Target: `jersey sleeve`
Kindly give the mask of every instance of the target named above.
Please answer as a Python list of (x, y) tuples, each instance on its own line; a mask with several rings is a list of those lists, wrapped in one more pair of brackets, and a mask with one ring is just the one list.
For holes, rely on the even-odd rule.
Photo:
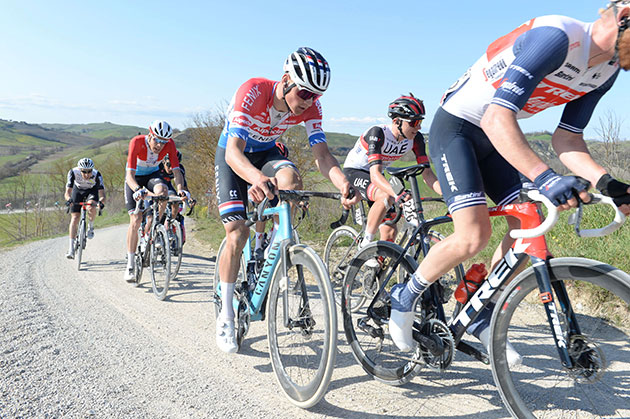
[(424, 135), (418, 132), (414, 139), (412, 149), (416, 157), (417, 164), (429, 163), (429, 160), (426, 154), (426, 147), (425, 142)]
[(72, 188), (74, 183), (75, 177), (73, 169), (70, 169), (67, 175), (67, 179), (66, 188)]
[(96, 183), (97, 189), (101, 190), (105, 190), (103, 178), (101, 173), (99, 171), (96, 176)]
[(174, 143), (172, 139), (171, 139), (165, 148), (167, 148), (167, 153), (169, 156), (169, 158), (171, 165), (172, 170), (179, 169), (180, 164), (177, 155), (177, 150)]
[(509, 67), (499, 85), (491, 102), (507, 108), (517, 112), (523, 108), (539, 83), (549, 74), (562, 65), (567, 55), (569, 43), (568, 37), (565, 32), (558, 28), (547, 26), (532, 29), (520, 36), (516, 41), (513, 48), (515, 59)]
[(362, 139), (367, 147), (367, 155), (368, 163), (370, 167), (377, 164), (382, 164), (382, 148), (384, 144), (385, 136), (384, 130), (376, 126), (369, 129), (364, 135)]
[(137, 158), (139, 153), (140, 143), (139, 136), (136, 136), (130, 141), (129, 146), (127, 164), (127, 170), (136, 171), (137, 169)]
[(618, 69), (606, 82), (596, 89), (590, 92), (578, 99), (567, 103), (565, 106), (559, 126), (561, 128), (571, 132), (581, 134), (589, 122), (593, 112), (597, 104), (601, 98), (613, 85), (619, 73)]
[(306, 132), (309, 140), (309, 145), (312, 147), (317, 144), (326, 142), (326, 137), (322, 127), (322, 122), (323, 114), (320, 101), (316, 100), (311, 107), (306, 110), (304, 123), (306, 128)]

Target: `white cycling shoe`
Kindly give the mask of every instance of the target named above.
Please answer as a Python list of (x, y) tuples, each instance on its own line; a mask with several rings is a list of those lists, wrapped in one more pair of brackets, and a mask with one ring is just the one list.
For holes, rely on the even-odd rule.
[(73, 250), (66, 252), (66, 258), (69, 259), (74, 259), (75, 255), (74, 250)]
[[(506, 357), (510, 368), (517, 366), (521, 364), (523, 359), (521, 355), (517, 352), (508, 339), (506, 342)], [(485, 327), (479, 334), (479, 339), (489, 354), (490, 340), (490, 327)]]
[(134, 275), (134, 267), (129, 267), (128, 265), (125, 269), (124, 277), (125, 281), (129, 282), (133, 282), (135, 278)]
[(94, 228), (89, 228), (87, 232), (87, 239), (93, 239), (94, 235)]
[(226, 353), (233, 353), (237, 352), (238, 348), (237, 343), (236, 345), (235, 330), (233, 320), (228, 320), (220, 318), (217, 318), (216, 322), (216, 343), (220, 350)]

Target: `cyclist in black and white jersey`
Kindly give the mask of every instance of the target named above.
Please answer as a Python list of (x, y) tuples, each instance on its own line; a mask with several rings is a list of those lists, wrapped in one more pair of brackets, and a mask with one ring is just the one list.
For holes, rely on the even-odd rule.
[[(382, 240), (394, 241), (396, 234), (396, 227), (381, 224), (389, 209), (395, 201), (399, 202), (409, 199), (409, 194), (405, 191), (400, 194), (396, 194), (384, 175), (384, 169), (400, 158), (410, 150), (415, 154), (417, 163), (425, 163), (429, 161), (426, 154), (424, 137), (420, 130), (425, 114), (425, 108), (423, 102), (411, 94), (401, 96), (388, 105), (388, 116), (393, 119), (390, 125), (377, 125), (368, 129), (357, 141), (344, 162), (344, 172), (352, 184), (360, 193), (370, 206), (364, 238), (360, 248), (371, 242), (378, 229)], [(427, 185), (437, 193), (441, 194), (440, 186), (435, 175), (431, 169), (423, 171), (423, 178)]]
[[(630, 70), (630, 33), (627, 29), (630, 15), (630, 0), (615, 0), (610, 3), (596, 22), (586, 23), (564, 16), (545, 16), (533, 19), (492, 43), (474, 65), (445, 93), (430, 130), (430, 155), (435, 163), (437, 175), (454, 222), (454, 234), (432, 247), (409, 282), (392, 288), (392, 310), (389, 327), (393, 340), (401, 350), (413, 350), (412, 330), (414, 302), (429, 285), (458, 264), (473, 257), (487, 245), (491, 234), (491, 227), (486, 202), (486, 193), (496, 204), (507, 204), (515, 200), (521, 187), (520, 172), (561, 210), (577, 206), (578, 200), (589, 201), (586, 188), (576, 177), (558, 175), (532, 150), (518, 124), (517, 119), (531, 116), (551, 106), (566, 104), (561, 120), (552, 137), (552, 144), (563, 164), (572, 172), (586, 179), (604, 194), (613, 197), (625, 214), (630, 214), (630, 186), (611, 177), (591, 156), (583, 137), (583, 132), (599, 100), (612, 86), (621, 68)], [(487, 346), (489, 341), (488, 328), (492, 305), (467, 329)], [(513, 242), (507, 235), (492, 259), (495, 264)], [(507, 353), (510, 364), (520, 362), (520, 356), (508, 346)], [(514, 219), (508, 219), (509, 228), (519, 228), (519, 222)]]
[(78, 161), (77, 167), (70, 169), (67, 175), (66, 189), (64, 196), (68, 205), (72, 205), (71, 212), (71, 219), (69, 227), (69, 250), (65, 257), (70, 259), (74, 259), (74, 242), (80, 216), (81, 206), (77, 203), (86, 202), (90, 204), (88, 208), (88, 225), (87, 238), (91, 240), (94, 236), (94, 229), (93, 222), (96, 215), (96, 210), (97, 204), (103, 209), (106, 196), (102, 175), (94, 167), (94, 162), (88, 158), (83, 158)]

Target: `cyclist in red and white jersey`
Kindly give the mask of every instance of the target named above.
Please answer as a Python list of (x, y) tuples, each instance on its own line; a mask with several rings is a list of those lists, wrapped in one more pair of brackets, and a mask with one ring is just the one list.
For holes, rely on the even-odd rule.
[[(551, 106), (565, 105), (561, 120), (552, 137), (552, 144), (563, 164), (573, 173), (586, 179), (604, 194), (612, 196), (625, 214), (630, 214), (629, 186), (611, 177), (604, 168), (594, 161), (583, 138), (583, 132), (600, 98), (612, 87), (620, 68), (630, 70), (630, 31), (627, 31), (630, 0), (615, 0), (603, 11), (596, 22), (585, 23), (563, 16), (546, 16), (533, 19), (492, 43), (478, 61), (445, 93), (430, 130), (430, 155), (436, 166), (437, 175), (454, 222), (454, 234), (432, 247), (409, 282), (392, 288), (392, 313), (389, 324), (392, 337), (401, 350), (411, 350), (414, 346), (411, 331), (414, 303), (427, 286), (458, 264), (474, 256), (488, 244), (491, 228), (486, 203), (486, 194), (497, 204), (508, 204), (516, 199), (522, 184), (519, 172), (527, 178), (561, 210), (577, 206), (578, 199), (589, 201), (586, 188), (576, 177), (558, 175), (532, 150), (518, 124), (517, 119), (531, 116)], [(467, 330), (488, 346), (488, 328), (492, 305)], [(507, 235), (492, 259), (495, 264), (513, 242)], [(520, 363), (520, 356), (508, 346), (508, 362)], [(518, 228), (518, 220), (508, 219), (509, 228)]]
[[(425, 114), (425, 108), (423, 102), (411, 94), (401, 96), (388, 105), (388, 116), (393, 119), (390, 125), (377, 125), (368, 129), (357, 141), (344, 162), (344, 172), (354, 187), (370, 205), (364, 237), (360, 247), (364, 246), (371, 242), (378, 229), (382, 240), (394, 241), (396, 234), (396, 226), (388, 226), (381, 223), (388, 210), (395, 201), (400, 202), (409, 198), (408, 192), (404, 191), (397, 195), (383, 174), (384, 169), (400, 158), (410, 150), (415, 154), (417, 163), (428, 163), (428, 158), (426, 154), (424, 137), (420, 130)], [(423, 171), (423, 178), (427, 185), (437, 193), (442, 194), (435, 173), (430, 169)]]
[(290, 127), (304, 122), (310, 146), (322, 174), (334, 184), (344, 197), (342, 203), (348, 206), (358, 202), (359, 196), (349, 199), (350, 185), (328, 148), (322, 125), (322, 112), (319, 98), (326, 90), (330, 81), (330, 68), (323, 56), (313, 49), (303, 47), (288, 56), (283, 67), (284, 74), (279, 82), (260, 78), (250, 79), (239, 88), (230, 103), (224, 128), (215, 153), (215, 168), (218, 208), (226, 233), (225, 251), (218, 262), (223, 303), (216, 327), (217, 346), (224, 352), (235, 352), (237, 348), (234, 333), (234, 313), (232, 307), (232, 296), (242, 250), (249, 235), (249, 228), (245, 226), (248, 189), (252, 201), (259, 202), (266, 197), (273, 199), (273, 189), (301, 189), (302, 181), (295, 165), (281, 154), (274, 142)]
[[(136, 202), (145, 198), (149, 190), (157, 195), (166, 196), (168, 192), (166, 183), (162, 178), (159, 170), (160, 164), (168, 154), (173, 171), (178, 194), (183, 197), (189, 197), (183, 186), (183, 178), (180, 171), (176, 148), (172, 136), (172, 129), (166, 121), (156, 120), (149, 126), (149, 135), (139, 135), (130, 140), (126, 170), (125, 195), (125, 202), (130, 218), (130, 222), (127, 234), (127, 264), (124, 275), (125, 281), (132, 281), (135, 261), (135, 252), (138, 240), (137, 231), (142, 221), (142, 214), (134, 214)], [(164, 210), (165, 202), (160, 207), (160, 217)]]
[(94, 162), (89, 158), (83, 158), (78, 161), (77, 166), (69, 170), (67, 177), (66, 187), (64, 195), (68, 205), (71, 205), (71, 220), (69, 226), (69, 250), (66, 256), (69, 259), (74, 259), (74, 246), (81, 210), (80, 202), (85, 202), (90, 204), (87, 208), (88, 224), (87, 238), (91, 240), (94, 236), (94, 227), (93, 223), (96, 216), (96, 209), (97, 203), (103, 209), (106, 197), (102, 174), (94, 168)]

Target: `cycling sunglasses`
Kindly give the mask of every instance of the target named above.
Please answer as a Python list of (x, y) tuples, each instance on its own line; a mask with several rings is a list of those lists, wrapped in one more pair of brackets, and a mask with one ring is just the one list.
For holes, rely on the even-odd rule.
[(152, 135), (152, 138), (159, 144), (164, 144), (168, 143), (168, 140), (165, 140), (161, 139), (154, 135)]
[(298, 89), (296, 93), (300, 98), (306, 101), (307, 100), (311, 99), (315, 100), (322, 96), (321, 95), (310, 91), (305, 89), (299, 89), (295, 83), (291, 86), (291, 88), (295, 87), (298, 88)]
[(417, 127), (422, 123), (423, 119), (416, 119), (414, 120), (406, 120), (412, 128), (416, 128)]
[(90, 174), (92, 173), (92, 169), (88, 169), (90, 170), (81, 170), (81, 172), (86, 174)]

